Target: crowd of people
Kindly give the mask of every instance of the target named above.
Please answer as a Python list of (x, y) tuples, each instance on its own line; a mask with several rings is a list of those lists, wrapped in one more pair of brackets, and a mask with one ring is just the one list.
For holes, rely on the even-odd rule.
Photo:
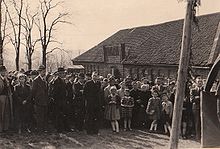
[[(173, 108), (175, 96), (175, 81), (165, 83), (163, 77), (157, 77), (153, 82), (145, 78), (138, 80), (128, 76), (123, 79), (117, 79), (110, 74), (105, 77), (99, 76), (97, 72), (92, 72), (92, 74), (82, 74), (84, 73), (75, 74), (67, 73), (64, 68), (60, 68), (55, 72), (46, 74), (46, 68), (42, 65), (36, 70), (25, 72), (8, 72), (4, 66), (0, 66), (0, 132), (15, 131), (19, 133), (25, 132), (46, 132), (56, 130), (57, 132), (72, 131), (81, 131), (86, 130), (87, 134), (99, 134), (99, 129), (111, 127), (113, 132), (117, 134), (121, 131), (132, 131), (132, 129), (144, 129), (154, 133), (164, 133), (169, 135), (171, 129)], [(198, 75), (194, 80), (188, 81), (186, 88), (186, 95), (184, 99), (182, 117), (181, 134), (183, 138), (187, 138), (195, 136), (198, 140), (200, 137), (200, 93), (203, 89), (203, 79)]]

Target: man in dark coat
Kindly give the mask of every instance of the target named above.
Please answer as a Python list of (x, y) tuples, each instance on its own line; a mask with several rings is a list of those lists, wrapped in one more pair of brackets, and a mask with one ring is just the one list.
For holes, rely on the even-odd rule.
[(191, 100), (192, 104), (192, 108), (194, 120), (195, 127), (196, 137), (197, 140), (200, 140), (201, 136), (201, 125), (200, 108), (200, 101), (201, 99), (200, 94), (203, 89), (203, 81), (200, 76), (197, 76), (196, 81), (196, 87), (191, 90), (190, 93)]
[(68, 126), (69, 126), (72, 131), (74, 129), (71, 129), (75, 121), (75, 117), (74, 110), (75, 112), (74, 102), (74, 98), (73, 85), (72, 78), (73, 80), (73, 76), (72, 74), (70, 75), (66, 75), (65, 82), (67, 92), (66, 96), (67, 100), (67, 108), (66, 106), (67, 114)]
[(65, 76), (65, 69), (63, 68), (58, 68), (58, 70), (56, 73), (57, 75), (51, 83), (50, 88), (50, 97), (54, 100), (55, 110), (54, 108), (55, 120), (55, 128), (56, 128), (58, 132), (63, 132), (61, 131), (69, 130), (68, 122), (67, 117), (67, 103), (67, 91), (65, 81), (64, 82)]
[(98, 80), (98, 76), (97, 72), (93, 72), (92, 75), (92, 80), (86, 82), (84, 89), (84, 94), (83, 94), (85, 98), (86, 106), (86, 126), (87, 134), (98, 134), (99, 130), (99, 123), (101, 108), (101, 84)]
[(132, 82), (132, 87), (133, 87), (130, 92), (130, 96), (134, 98), (134, 105), (133, 110), (132, 123), (133, 127), (140, 127), (141, 123), (140, 125), (140, 121), (139, 117), (141, 116), (139, 116), (141, 108), (141, 91), (138, 89), (137, 82), (135, 81)]
[(46, 70), (45, 66), (41, 65), (40, 65), (38, 69), (39, 75), (34, 79), (32, 87), (32, 94), (34, 102), (35, 118), (36, 118), (37, 128), (40, 131), (46, 131), (47, 127), (47, 123), (48, 105), (48, 99), (49, 101), (48, 95), (48, 91), (47, 84), (45, 80)]
[(75, 122), (75, 126), (78, 131), (82, 131), (83, 130), (85, 114), (85, 101), (83, 96), (84, 82), (84, 78), (85, 78), (83, 73), (80, 73), (78, 76), (78, 82), (74, 84), (75, 102), (75, 118), (76, 116)]

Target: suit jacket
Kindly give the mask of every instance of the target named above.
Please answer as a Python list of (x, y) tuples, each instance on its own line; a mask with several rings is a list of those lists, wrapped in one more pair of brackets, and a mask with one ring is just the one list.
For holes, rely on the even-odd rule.
[(42, 106), (47, 106), (48, 104), (49, 99), (48, 96), (48, 90), (46, 81), (42, 80), (40, 76), (39, 76), (35, 78), (33, 82), (32, 90), (32, 94), (35, 105)]
[(134, 101), (134, 109), (136, 109), (140, 108), (141, 102), (141, 92), (138, 88), (137, 90), (132, 89), (130, 92), (130, 96), (133, 97)]
[(200, 99), (201, 101), (200, 93), (203, 89), (203, 87), (200, 89), (196, 87), (197, 88), (195, 88), (190, 91), (190, 95), (192, 104), (193, 104), (192, 109), (196, 110), (200, 110)]
[(59, 77), (57, 78), (51, 82), (50, 89), (50, 98), (51, 96), (54, 100), (55, 104), (59, 105), (63, 105), (66, 104), (67, 100), (67, 91), (65, 82)]
[(86, 108), (88, 109), (93, 108), (97, 108), (101, 107), (101, 84), (100, 82), (96, 82), (96, 83), (92, 80), (91, 80), (87, 82), (86, 83), (84, 87), (84, 91), (83, 94), (86, 101)]
[(80, 107), (85, 105), (84, 97), (83, 96), (84, 84), (80, 84), (78, 81), (75, 85), (74, 83), (74, 88), (75, 98), (75, 102), (77, 107)]
[(65, 84), (67, 92), (67, 96), (68, 100), (72, 100), (74, 95), (73, 90), (73, 84), (70, 82), (66, 83)]
[(26, 84), (25, 84), (23, 88), (20, 84), (19, 84), (15, 86), (14, 89), (14, 101), (16, 106), (21, 106), (25, 100), (29, 103), (31, 102), (31, 93), (30, 86)]

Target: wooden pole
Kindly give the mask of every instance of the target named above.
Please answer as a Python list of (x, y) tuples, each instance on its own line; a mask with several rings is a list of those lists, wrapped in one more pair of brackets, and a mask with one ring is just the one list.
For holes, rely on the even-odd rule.
[(0, 66), (4, 65), (3, 64), (3, 47), (2, 34), (2, 0), (0, 0)]
[(191, 31), (193, 7), (193, 1), (195, 0), (187, 0), (187, 7), (186, 14), (184, 22), (183, 30), (182, 43), (181, 48), (181, 52), (179, 64), (178, 74), (177, 81), (177, 85), (175, 99), (174, 107), (172, 124), (172, 128), (171, 132), (169, 148), (172, 149), (176, 149), (178, 148), (178, 144), (180, 132), (181, 123), (182, 113), (183, 101), (185, 97), (185, 89), (187, 78), (190, 54), (191, 36)]

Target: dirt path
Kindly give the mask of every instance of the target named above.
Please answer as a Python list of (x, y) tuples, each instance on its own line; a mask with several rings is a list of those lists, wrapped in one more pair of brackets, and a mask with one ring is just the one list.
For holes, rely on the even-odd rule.
[[(135, 130), (131, 132), (121, 132), (118, 134), (114, 134), (109, 130), (101, 130), (99, 136), (90, 136), (83, 132), (74, 132), (63, 134), (37, 134), (39, 135), (33, 134), (24, 134), (20, 135), (16, 134), (0, 134), (0, 148), (15, 149), (13, 148), (22, 149), (42, 149), (40, 148), (49, 149), (75, 149), (73, 148), (82, 149), (90, 149), (88, 148), (97, 149), (145, 149), (149, 148), (162, 149), (167, 149), (169, 140), (168, 136), (156, 134), (154, 134), (139, 130)], [(180, 140), (180, 148), (199, 148), (199, 143), (191, 140)]]

